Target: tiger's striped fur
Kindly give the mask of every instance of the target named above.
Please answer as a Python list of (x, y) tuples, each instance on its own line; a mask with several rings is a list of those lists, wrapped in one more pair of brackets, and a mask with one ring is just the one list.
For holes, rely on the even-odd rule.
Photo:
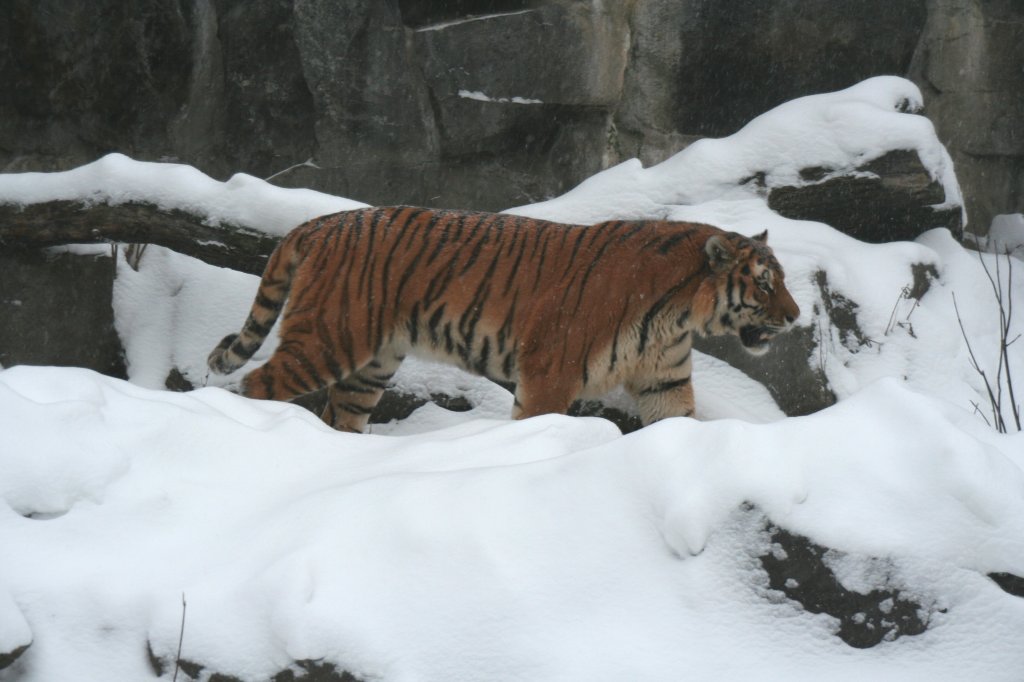
[(286, 302), (278, 347), (268, 362), (243, 377), (243, 394), (257, 398), (287, 400), (327, 386), (329, 399), (322, 418), (336, 429), (360, 432), (405, 354), (413, 353), (448, 362), (498, 381), (516, 383), (514, 418), (567, 410), (576, 398), (599, 396), (621, 384), (636, 398), (644, 424), (666, 417), (692, 415), (691, 350), (692, 334), (735, 334), (751, 352), (763, 351), (771, 337), (790, 326), (800, 312), (785, 286), (782, 268), (765, 242), (766, 233), (751, 239), (704, 224), (657, 221), (614, 221), (591, 226), (565, 225), (509, 215), (397, 207), (348, 211), (315, 219), (292, 230), (270, 257), (249, 316), (239, 334), (227, 336), (209, 356), (209, 367), (224, 374), (241, 367), (262, 344)]

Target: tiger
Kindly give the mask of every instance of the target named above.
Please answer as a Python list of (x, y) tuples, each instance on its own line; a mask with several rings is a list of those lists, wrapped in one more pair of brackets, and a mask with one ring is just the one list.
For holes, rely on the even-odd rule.
[(767, 243), (767, 231), (750, 238), (706, 224), (657, 220), (615, 220), (592, 225), (569, 225), (514, 215), (398, 206), (357, 209), (316, 218), (291, 230), (270, 256), (242, 331), (226, 336), (207, 357), (210, 370), (223, 375), (239, 369), (261, 346), (283, 309), (277, 348), (265, 363), (242, 377), (241, 393), (247, 397), (286, 401), (324, 388), (328, 391), (321, 419), (338, 431), (361, 432), (397, 369), (408, 354), (453, 365), (514, 388), (513, 419), (567, 412), (574, 400), (599, 397), (620, 385), (633, 397), (644, 426), (668, 417), (693, 417), (692, 335), (735, 335), (750, 353), (763, 354), (775, 336), (791, 327), (801, 312), (785, 285), (783, 269)]

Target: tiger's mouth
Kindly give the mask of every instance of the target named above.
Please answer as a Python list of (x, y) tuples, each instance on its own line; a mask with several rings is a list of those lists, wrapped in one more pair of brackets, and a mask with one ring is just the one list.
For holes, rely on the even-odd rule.
[(758, 355), (766, 352), (775, 332), (772, 328), (764, 326), (745, 325), (739, 329), (739, 337), (742, 344), (747, 351), (753, 354)]

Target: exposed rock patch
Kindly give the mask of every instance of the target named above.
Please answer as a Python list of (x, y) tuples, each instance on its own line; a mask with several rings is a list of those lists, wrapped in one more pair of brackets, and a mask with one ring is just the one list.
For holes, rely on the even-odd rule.
[(825, 613), (839, 620), (836, 635), (853, 648), (867, 648), (905, 636), (921, 634), (928, 628), (930, 610), (908, 595), (899, 586), (886, 586), (861, 593), (848, 589), (842, 585), (828, 564), (827, 555), (834, 551), (813, 543), (809, 539), (774, 526), (768, 526), (773, 549), (759, 559), (769, 576), (769, 588), (779, 591), (811, 613)]

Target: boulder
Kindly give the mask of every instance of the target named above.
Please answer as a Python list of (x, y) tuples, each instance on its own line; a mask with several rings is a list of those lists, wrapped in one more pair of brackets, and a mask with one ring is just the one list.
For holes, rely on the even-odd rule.
[(945, 227), (958, 238), (962, 235), (962, 212), (959, 204), (944, 206), (948, 199), (939, 180), (931, 176), (914, 150), (894, 150), (855, 169), (837, 174), (836, 170), (824, 168), (803, 169), (800, 176), (807, 182), (799, 186), (771, 188), (767, 193), (768, 206), (776, 212), (788, 218), (821, 222), (862, 241), (877, 243), (906, 240), (911, 241), (923, 233), (936, 227)]
[(86, 367), (110, 376), (127, 378), (123, 348), (115, 328), (111, 296), (115, 272), (114, 259), (109, 255), (81, 255), (69, 252), (17, 251), (7, 250), (0, 258), (0, 340), (0, 367), (18, 364), (55, 365)]

